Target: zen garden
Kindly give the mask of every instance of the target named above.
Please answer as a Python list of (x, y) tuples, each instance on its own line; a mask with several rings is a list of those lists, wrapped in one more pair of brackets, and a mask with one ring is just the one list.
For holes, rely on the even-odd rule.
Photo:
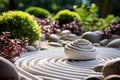
[(0, 0), (0, 80), (120, 80), (120, 4), (120, 0)]

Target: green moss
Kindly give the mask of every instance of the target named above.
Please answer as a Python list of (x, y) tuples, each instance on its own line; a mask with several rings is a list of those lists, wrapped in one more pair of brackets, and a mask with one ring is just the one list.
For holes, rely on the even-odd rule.
[(54, 19), (59, 21), (59, 23), (60, 25), (68, 23), (75, 20), (75, 21), (79, 21), (80, 19), (80, 15), (79, 17), (78, 13), (68, 10), (63, 10), (59, 11), (55, 16)]
[(41, 33), (40, 28), (36, 21), (35, 22), (34, 17), (29, 14), (25, 12), (19, 11), (10, 11), (2, 13), (2, 15), (0, 19), (0, 32), (7, 31), (11, 32), (12, 37), (15, 38), (20, 39), (24, 37), (28, 37), (30, 42), (32, 43), (33, 42), (40, 39), (40, 35)]
[(30, 7), (25, 10), (26, 12), (39, 18), (44, 18), (50, 16), (50, 12), (47, 10), (43, 8), (37, 7)]

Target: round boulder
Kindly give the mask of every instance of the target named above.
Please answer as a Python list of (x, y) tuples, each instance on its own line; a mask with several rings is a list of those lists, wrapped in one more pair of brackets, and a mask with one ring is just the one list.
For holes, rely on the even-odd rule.
[(100, 76), (93, 75), (89, 76), (83, 80), (104, 80), (103, 77), (104, 76)]
[(67, 40), (72, 41), (78, 39), (78, 36), (75, 34), (69, 34), (61, 36), (62, 41), (63, 40)]
[(101, 41), (102, 37), (103, 32), (101, 31), (95, 31), (95, 34), (96, 32), (99, 36), (99, 37)]
[(86, 32), (80, 37), (87, 40), (88, 40), (93, 43), (99, 43), (101, 39), (101, 37), (99, 36), (100, 35), (94, 32)]
[(120, 75), (120, 58), (112, 60), (111, 60), (104, 65), (102, 71), (104, 77), (106, 77), (110, 75)]
[(60, 34), (62, 35), (71, 34), (71, 31), (69, 30), (63, 30)]
[(111, 41), (107, 46), (107, 47), (111, 47), (118, 48), (120, 47), (120, 39), (115, 39)]
[(103, 80), (120, 80), (120, 75), (111, 75), (107, 77)]
[(109, 40), (108, 39), (104, 39), (100, 41), (100, 45), (102, 46), (106, 46), (109, 42)]
[(13, 64), (9, 61), (1, 57), (0, 58), (0, 80), (6, 79), (9, 80), (19, 80), (19, 77), (16, 69)]
[(59, 42), (60, 38), (59, 36), (55, 34), (52, 34), (50, 35), (48, 40), (50, 41), (48, 42)]
[(35, 51), (39, 50), (34, 46), (32, 45), (28, 45), (24, 47), (28, 52)]
[(119, 39), (120, 37), (119, 35), (112, 35), (111, 38), (113, 41), (115, 39)]

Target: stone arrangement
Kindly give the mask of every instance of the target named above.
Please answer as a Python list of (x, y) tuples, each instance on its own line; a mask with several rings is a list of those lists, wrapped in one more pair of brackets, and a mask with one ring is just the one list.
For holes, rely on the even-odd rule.
[(46, 38), (45, 34), (42, 34), (41, 39), (41, 41), (37, 42), (37, 45), (36, 43), (31, 45), (29, 45), (25, 47), (25, 51), (28, 52), (40, 50), (46, 50), (50, 48), (47, 46), (58, 47), (64, 47), (64, 46), (72, 41), (76, 40), (77, 39), (85, 39), (89, 41), (95, 46), (102, 47), (106, 47), (119, 48), (120, 46), (120, 36), (118, 35), (113, 35), (112, 34), (111, 39), (102, 39), (102, 33), (101, 31), (89, 32), (91, 31), (86, 32), (79, 36), (75, 35), (77, 34), (72, 34), (69, 30), (65, 30), (63, 31), (59, 34), (52, 34), (48, 37), (47, 42), (48, 46), (44, 45), (43, 43), (43, 45), (40, 43), (46, 42)]
[(74, 41), (73, 41), (70, 43), (66, 45), (64, 50), (66, 55), (69, 57), (67, 58), (78, 60), (88, 60), (95, 59), (96, 55), (97, 55), (95, 47), (92, 45), (92, 43), (87, 40), (83, 39), (78, 39)]

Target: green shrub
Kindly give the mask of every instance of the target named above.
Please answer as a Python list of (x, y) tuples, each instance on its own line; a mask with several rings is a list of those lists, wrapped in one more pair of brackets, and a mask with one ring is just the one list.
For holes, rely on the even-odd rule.
[(82, 30), (86, 32), (87, 31), (95, 31), (96, 29), (100, 29), (100, 27), (102, 23), (102, 22), (99, 18), (98, 20), (97, 12), (98, 14), (98, 9), (96, 5), (93, 3), (92, 3), (88, 9), (87, 6), (85, 4), (81, 4), (81, 7), (75, 6), (74, 5), (74, 9), (80, 16), (80, 21), (82, 25), (83, 30), (82, 28)]
[(40, 39), (40, 28), (36, 21), (35, 22), (34, 17), (29, 14), (25, 12), (19, 11), (10, 11), (2, 13), (2, 16), (0, 16), (0, 32), (7, 31), (11, 32), (11, 36), (14, 38), (20, 39), (24, 37), (28, 37), (30, 42), (31, 43), (35, 41)]
[(65, 24), (71, 22), (75, 20), (75, 21), (79, 21), (80, 19), (80, 15), (79, 17), (78, 13), (68, 10), (63, 10), (59, 11), (55, 16), (54, 19), (59, 21), (59, 23), (60, 25)]
[(44, 18), (50, 16), (50, 12), (47, 10), (43, 8), (35, 7), (30, 7), (25, 10), (26, 12), (39, 18)]

